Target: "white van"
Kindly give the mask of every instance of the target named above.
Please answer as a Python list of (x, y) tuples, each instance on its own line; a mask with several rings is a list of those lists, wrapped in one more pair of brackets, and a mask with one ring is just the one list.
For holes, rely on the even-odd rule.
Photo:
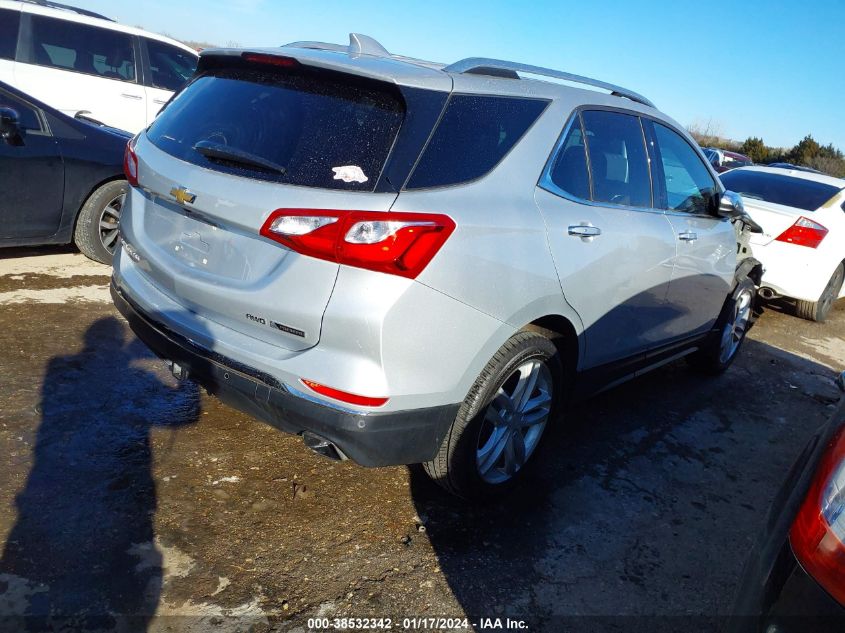
[(44, 0), (13, 1), (0, 0), (0, 79), (73, 117), (80, 112), (103, 123), (134, 133), (146, 127), (174, 92), (191, 77), (196, 67), (198, 56), (192, 49), (171, 39), (135, 28), (123, 26), (103, 16), (81, 9)]

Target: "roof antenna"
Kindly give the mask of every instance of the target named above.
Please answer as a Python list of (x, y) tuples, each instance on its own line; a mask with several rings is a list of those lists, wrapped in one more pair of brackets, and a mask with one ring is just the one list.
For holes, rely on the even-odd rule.
[(380, 57), (391, 57), (390, 53), (376, 40), (368, 36), (357, 33), (350, 33), (349, 54), (356, 55), (368, 55)]

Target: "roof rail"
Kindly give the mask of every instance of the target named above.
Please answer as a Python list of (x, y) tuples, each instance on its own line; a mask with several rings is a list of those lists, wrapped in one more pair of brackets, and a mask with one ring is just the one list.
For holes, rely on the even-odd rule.
[(21, 0), (24, 2), (50, 8), (65, 10), (89, 17), (107, 20), (108, 21), (114, 22), (116, 21), (103, 15), (84, 9), (73, 6), (51, 1), (52, 0)]
[(637, 93), (621, 87), (598, 80), (565, 72), (527, 64), (494, 59), (474, 57), (463, 59), (445, 67), (444, 71), (454, 73), (464, 73), (487, 74), (500, 77), (517, 78), (519, 72), (554, 78), (566, 81), (588, 85), (610, 91), (613, 95), (627, 98), (638, 103), (654, 108), (655, 106), (651, 101)]
[(392, 57), (390, 53), (375, 39), (365, 35), (357, 33), (349, 33), (350, 42), (347, 46), (329, 43), (313, 41), (299, 41), (285, 44), (284, 47), (292, 47), (334, 51), (360, 55), (368, 55), (380, 57)]

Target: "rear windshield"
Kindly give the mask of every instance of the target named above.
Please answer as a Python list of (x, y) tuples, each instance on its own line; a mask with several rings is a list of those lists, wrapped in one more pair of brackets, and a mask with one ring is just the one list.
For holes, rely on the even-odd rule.
[(318, 188), (372, 191), (383, 167), (404, 117), (404, 106), (400, 95), (384, 84), (348, 83), (331, 77), (244, 70), (220, 70), (211, 75), (204, 75), (187, 86), (165, 109), (148, 130), (148, 138), (159, 148), (175, 157), (206, 168), (248, 177)]
[(744, 170), (721, 173), (720, 178), (725, 187), (730, 190), (738, 193), (747, 198), (756, 199), (809, 211), (816, 210), (838, 193), (839, 189), (831, 185), (810, 180), (784, 175), (758, 171)]
[(451, 185), (476, 179), (491, 171), (517, 142), (540, 115), (548, 104), (547, 100), (492, 96), (470, 95), (454, 95), (450, 99), (441, 120), (412, 175), (406, 189), (416, 189)]

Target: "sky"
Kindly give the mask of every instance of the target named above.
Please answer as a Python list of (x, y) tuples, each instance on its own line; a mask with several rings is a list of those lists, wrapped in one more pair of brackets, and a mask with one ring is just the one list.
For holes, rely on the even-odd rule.
[(428, 0), (421, 2), (362, 0), (133, 0), (64, 0), (129, 24), (178, 38), (225, 45), (274, 46), (301, 39), (347, 43), (349, 31), (376, 37), (389, 52), (444, 62), (472, 56), (494, 57), (549, 67), (589, 76), (629, 88), (651, 99), (659, 109), (684, 125), (699, 124), (736, 141), (758, 135), (770, 146), (791, 147), (809, 133), (822, 144), (832, 143), (845, 152), (845, 0), (696, 0), (657, 1), (591, 0), (568, 1)]

